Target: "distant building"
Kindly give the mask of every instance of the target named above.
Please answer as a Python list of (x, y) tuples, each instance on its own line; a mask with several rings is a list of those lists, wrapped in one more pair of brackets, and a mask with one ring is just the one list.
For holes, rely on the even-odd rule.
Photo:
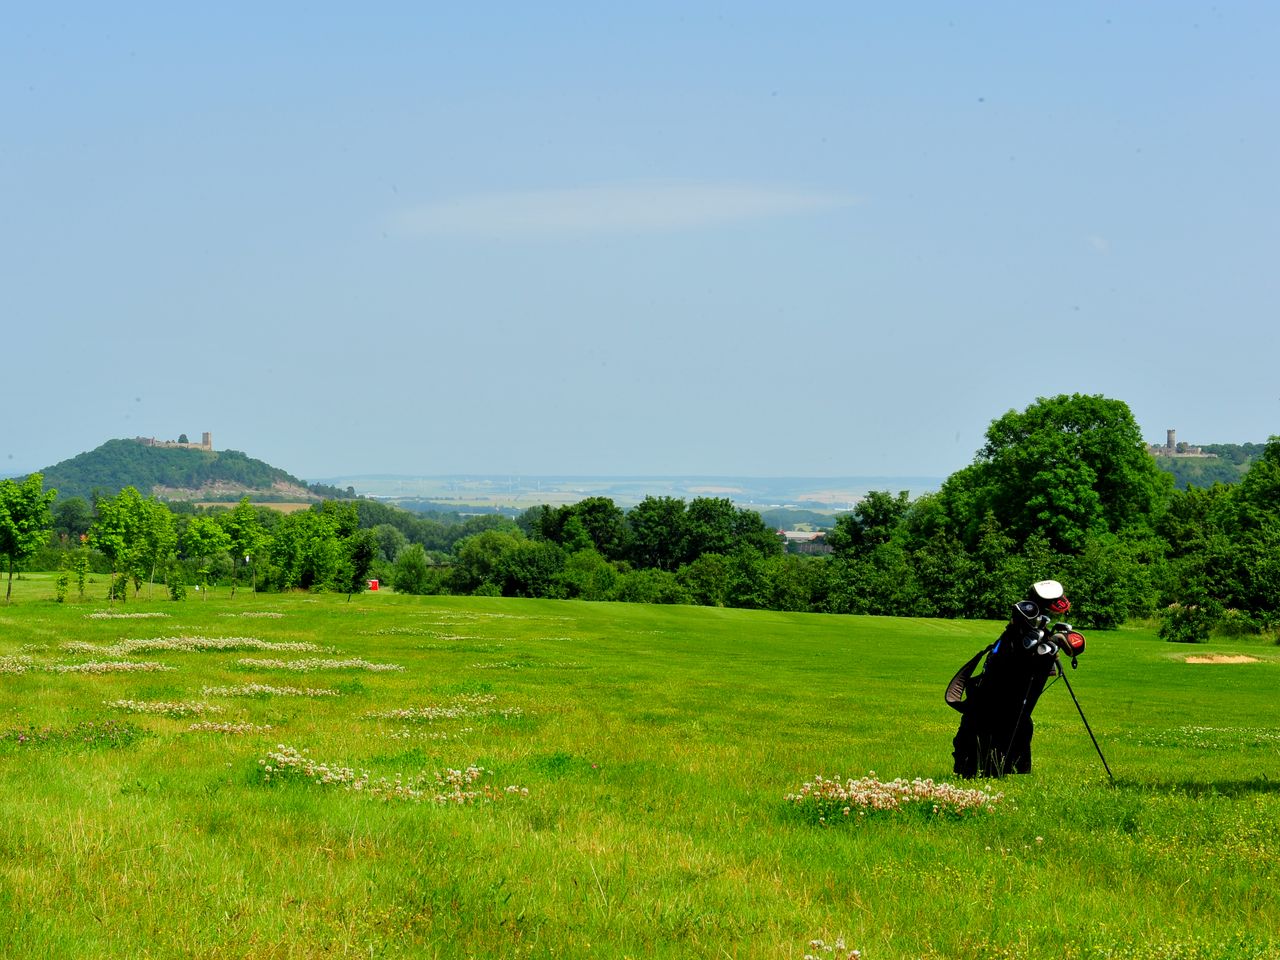
[(159, 440), (153, 438), (136, 437), (134, 441), (146, 446), (161, 448), (176, 448), (195, 449), (209, 452), (213, 451), (211, 432), (206, 431), (202, 435), (202, 443), (187, 443), (175, 441)]
[(1168, 429), (1166, 445), (1149, 445), (1148, 449), (1152, 456), (1163, 457), (1214, 458), (1214, 454), (1205, 453), (1200, 447), (1177, 442), (1175, 429)]
[(821, 531), (798, 531), (778, 530), (777, 535), (784, 545), (786, 552), (792, 553), (818, 555), (832, 553), (832, 549), (825, 539), (825, 533)]

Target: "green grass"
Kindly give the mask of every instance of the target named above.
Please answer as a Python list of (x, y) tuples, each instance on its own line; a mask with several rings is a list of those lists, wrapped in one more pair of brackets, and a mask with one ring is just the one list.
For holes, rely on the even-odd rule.
[[(990, 784), (1006, 796), (989, 815), (958, 819), (909, 810), (824, 827), (796, 814), (782, 798), (816, 776), (948, 779), (956, 718), (941, 697), (952, 671), (995, 635), (996, 624), (497, 599), (248, 595), (117, 604), (115, 612), (169, 614), (163, 618), (89, 619), (105, 602), (54, 604), (52, 575), (28, 574), (14, 584), (14, 604), (0, 607), (0, 656), (29, 669), (0, 676), (0, 957), (804, 957), (811, 939), (843, 940), (865, 958), (1270, 958), (1280, 946), (1280, 737), (1275, 708), (1280, 649), (1246, 641), (1191, 648), (1161, 643), (1145, 628), (1093, 634), (1072, 682), (1118, 780), (1111, 787), (1064, 687), (1051, 687), (1037, 707), (1034, 773)], [(487, 805), (449, 806), (381, 798), (296, 777), (264, 780), (261, 762), (278, 743), (309, 751), (311, 759), (391, 779), (480, 764), (495, 785), (529, 789)], [(101, 657), (61, 645), (175, 636), (315, 643), (323, 652), (151, 651)], [(242, 659), (358, 658), (404, 671), (252, 669)], [(206, 697), (201, 689), (251, 683), (340, 690), (338, 697)], [(48, 665), (107, 659), (158, 662), (174, 671), (100, 674), (48, 672)], [(209, 703), (223, 712), (194, 718), (132, 713), (107, 705), (117, 700)], [(459, 716), (415, 723), (367, 718), (393, 709), (472, 704)], [(1184, 656), (1248, 652), (1260, 663), (1191, 666)], [(272, 727), (235, 735), (188, 729), (201, 719)]]

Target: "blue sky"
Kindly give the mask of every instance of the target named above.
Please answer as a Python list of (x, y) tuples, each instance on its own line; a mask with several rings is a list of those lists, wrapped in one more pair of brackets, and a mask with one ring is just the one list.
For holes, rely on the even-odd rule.
[(0, 311), (5, 327), (0, 472), (36, 470), (116, 437), (199, 435), (311, 478), (360, 473), (801, 476), (946, 475), (970, 462), (991, 419), (1055, 393), (1095, 393), (1127, 401), (1148, 440), (1259, 442), (1280, 431), (1277, 355), (1280, 8), (1268, 3), (1176, 4), (661, 4), (322, 5), (32, 5), (0, 14)]

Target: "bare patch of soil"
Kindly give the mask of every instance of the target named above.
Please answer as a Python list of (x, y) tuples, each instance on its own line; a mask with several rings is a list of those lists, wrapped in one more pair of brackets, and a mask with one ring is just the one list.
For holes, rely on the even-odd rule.
[(1233, 655), (1211, 654), (1213, 655), (1191, 656), (1185, 658), (1185, 662), (1196, 664), (1235, 664), (1260, 662), (1257, 658), (1245, 655)]

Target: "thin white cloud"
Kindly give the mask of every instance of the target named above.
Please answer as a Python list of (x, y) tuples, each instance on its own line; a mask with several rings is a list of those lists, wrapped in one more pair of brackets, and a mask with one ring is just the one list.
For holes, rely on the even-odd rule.
[(843, 195), (773, 186), (702, 183), (663, 183), (583, 187), (500, 193), (461, 197), (422, 206), (399, 214), (395, 221), (399, 231), (411, 235), (449, 235), (533, 238), (694, 230), (737, 222), (798, 215), (852, 205), (856, 200)]

